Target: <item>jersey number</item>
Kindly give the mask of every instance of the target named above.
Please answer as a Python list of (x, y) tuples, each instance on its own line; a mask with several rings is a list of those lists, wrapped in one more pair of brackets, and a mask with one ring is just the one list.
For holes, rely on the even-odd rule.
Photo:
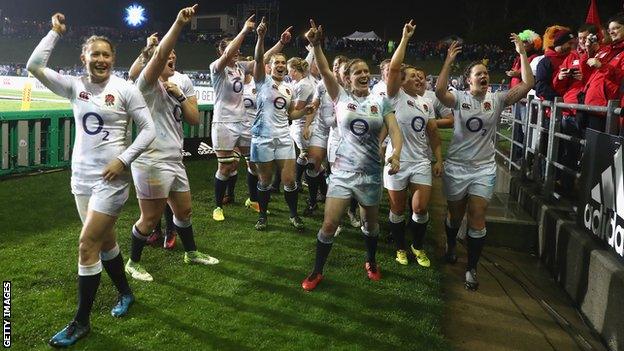
[[(89, 135), (98, 135), (101, 131), (104, 135), (104, 136), (102, 140), (107, 141), (108, 141), (109, 131), (103, 131), (104, 122), (101, 116), (96, 113), (90, 112), (84, 115), (82, 119), (83, 127), (84, 131)], [(96, 119), (98, 124), (96, 128), (94, 130), (90, 130), (88, 127), (87, 122), (89, 118), (94, 118)]]
[(470, 117), (466, 122), (466, 126), (469, 131), (476, 133), (481, 132), (481, 136), (486, 135), (487, 131), (487, 129), (482, 127), (484, 124), (482, 119), (481, 119), (477, 117)]

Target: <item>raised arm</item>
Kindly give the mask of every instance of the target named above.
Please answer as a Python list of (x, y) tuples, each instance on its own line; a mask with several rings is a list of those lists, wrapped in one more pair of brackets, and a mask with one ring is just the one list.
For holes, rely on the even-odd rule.
[(527, 95), (528, 92), (533, 88), (535, 81), (532, 71), (530, 67), (524, 45), (516, 33), (512, 33), (510, 37), (511, 40), (514, 44), (516, 50), (520, 56), (522, 82), (511, 89), (506, 94), (504, 102), (506, 106), (511, 105), (518, 101)]
[(184, 8), (180, 10), (175, 21), (169, 30), (165, 35), (156, 49), (151, 59), (146, 65), (144, 69), (144, 77), (146, 85), (151, 85), (155, 83), (162, 72), (168, 60), (170, 52), (172, 51), (183, 27), (189, 23), (194, 15), (198, 6), (197, 3), (191, 7)]
[(190, 95), (185, 94), (179, 86), (172, 82), (168, 81), (164, 83), (166, 91), (172, 96), (177, 99), (181, 106), (182, 111), (182, 115), (184, 119), (188, 124), (195, 125), (199, 124), (199, 114), (197, 100), (196, 96), (189, 94)]
[(246, 21), (243, 27), (237, 36), (229, 43), (220, 57), (216, 61), (215, 67), (218, 72), (223, 71), (228, 62), (232, 60), (239, 51), (246, 34), (253, 31), (255, 27), (255, 23), (254, 21), (255, 14), (249, 17)]
[(435, 92), (438, 99), (442, 104), (450, 108), (454, 107), (456, 103), (454, 95), (447, 90), (447, 84), (450, 72), (451, 67), (457, 56), (462, 50), (461, 46), (458, 41), (453, 41), (449, 47), (448, 51), (447, 56), (437, 80), (436, 85)]
[(66, 98), (70, 98), (72, 93), (72, 88), (71, 79), (47, 67), (47, 63), (53, 49), (59, 39), (66, 31), (65, 17), (62, 13), (57, 13), (52, 16), (52, 29), (41, 41), (30, 56), (26, 66), (27, 70), (45, 86), (58, 95)]
[(410, 38), (413, 36), (415, 30), (415, 26), (412, 19), (408, 22), (404, 26), (401, 40), (392, 57), (388, 70), (387, 89), (387, 96), (394, 97), (398, 93), (401, 86), (401, 66), (404, 60), (406, 48)]
[(145, 65), (144, 52), (148, 52), (150, 50), (154, 47), (158, 45), (158, 40), (157, 33), (154, 33), (148, 37), (147, 40), (146, 46), (135, 60), (131, 66), (128, 72), (129, 81), (130, 80), (134, 81), (139, 76)]
[(254, 79), (256, 83), (264, 81), (265, 77), (264, 54), (265, 53), (264, 46), (264, 42), (265, 36), (267, 29), (266, 25), (265, 18), (263, 17), (256, 31), (258, 35), (254, 54), (255, 63), (253, 71)]
[(335, 101), (340, 93), (340, 86), (336, 80), (321, 47), (323, 35), (322, 26), (316, 26), (313, 20), (310, 20), (311, 27), (305, 35), (313, 47), (314, 55), (320, 73), (324, 82), (327, 92), (332, 100)]
[[(276, 44), (264, 53), (264, 64), (268, 63), (273, 55), (282, 52), (283, 48), (289, 43), (292, 37), (290, 31), (294, 27), (290, 26), (281, 34), (280, 38)], [(252, 72), (255, 64), (255, 60), (250, 62), (248, 67), (247, 65), (247, 70)]]

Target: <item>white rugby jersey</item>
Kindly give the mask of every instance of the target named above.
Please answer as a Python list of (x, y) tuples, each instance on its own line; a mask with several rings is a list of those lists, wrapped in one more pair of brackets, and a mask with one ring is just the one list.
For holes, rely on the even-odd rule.
[[(432, 155), (429, 139), (426, 128), (429, 120), (435, 118), (432, 104), (429, 100), (420, 96), (413, 97), (408, 94), (401, 88), (392, 100), (393, 105), (397, 122), (403, 137), (403, 143), (400, 158), (401, 162), (405, 161), (412, 162), (430, 162)], [(386, 150), (386, 158), (391, 156), (393, 151), (392, 143), (388, 143)]]
[[(315, 88), (316, 84), (315, 80), (310, 76), (308, 76), (303, 78), (294, 84), (293, 100), (293, 104), (295, 104), (299, 101), (304, 101), (306, 106), (312, 102), (314, 95)], [(305, 125), (305, 116), (303, 117), (292, 121), (292, 128), (300, 128), (302, 132)]]
[(455, 96), (456, 104), (453, 109), (454, 111), (454, 130), (453, 137), (449, 146), (447, 154), (447, 160), (454, 163), (478, 165), (487, 163), (494, 162), (495, 152), (493, 140), (497, 124), (502, 112), (505, 107), (504, 102), (507, 92), (499, 92), (495, 93), (487, 92), (484, 98), (480, 99), (475, 97), (467, 91), (452, 91), (451, 93)]
[[(158, 79), (154, 84), (148, 85), (144, 76), (145, 70), (143, 70), (137, 79), (136, 84), (143, 95), (154, 120), (156, 131), (156, 137), (145, 152), (139, 158), (140, 160), (149, 161), (181, 162), (183, 158), (182, 152), (184, 138), (182, 124), (182, 110), (181, 103), (174, 97), (167, 92), (163, 83)], [(170, 79), (173, 83), (177, 84), (186, 96), (194, 96), (194, 90), (190, 79), (185, 75), (175, 72)]]
[(316, 86), (314, 99), (318, 99), (320, 103), (318, 110), (318, 123), (322, 125), (323, 127), (328, 128), (336, 126), (335, 114), (335, 110), (334, 105), (326, 89), (324, 81), (320, 81), (318, 85)]
[(371, 94), (378, 95), (387, 96), (387, 83), (382, 80), (381, 80), (375, 84), (372, 88), (370, 92)]
[(250, 127), (253, 123), (256, 117), (257, 109), (256, 96), (257, 92), (255, 83), (252, 79), (249, 83), (244, 85), (243, 96), (243, 101), (245, 109), (245, 115), (244, 124)]
[(256, 82), (257, 96), (257, 114), (252, 127), (252, 136), (275, 138), (289, 136), (289, 117), (288, 110), (291, 104), (293, 94), (291, 86), (282, 82), (277, 82), (270, 76), (265, 76), (262, 81)]
[(358, 97), (346, 91), (341, 87), (336, 102), (336, 118), (341, 138), (336, 151), (336, 160), (334, 164), (334, 169), (371, 174), (381, 172), (382, 166), (381, 162), (379, 137), (384, 124), (384, 117), (393, 111), (390, 101), (385, 96), (370, 94), (365, 97)]
[(434, 91), (429, 90), (425, 90), (423, 97), (429, 99), (433, 106), (433, 107), (435, 114), (435, 118), (438, 119), (442, 117), (447, 116), (452, 113), (451, 109), (443, 105), (436, 96)]
[(212, 86), (214, 87), (215, 97), (213, 116), (213, 123), (222, 122), (241, 122), (244, 118), (243, 91), (245, 74), (252, 73), (247, 71), (250, 62), (236, 62), (234, 67), (227, 66), (221, 71), (216, 71), (216, 61), (210, 64), (210, 70)]
[[(101, 179), (103, 170), (110, 161), (118, 157), (127, 167), (154, 139), (154, 125), (144, 99), (138, 89), (130, 83), (113, 75), (105, 82), (97, 84), (90, 83), (87, 76), (78, 77), (63, 75), (45, 67), (52, 50), (60, 37), (58, 33), (51, 30), (34, 50), (27, 64), (28, 70), (35, 71), (43, 70), (43, 76), (37, 77), (44, 85), (56, 94), (69, 99), (72, 106), (76, 131), (71, 165), (72, 179), (82, 182), (91, 182)], [(128, 147), (126, 135), (131, 117), (140, 131), (134, 142)]]

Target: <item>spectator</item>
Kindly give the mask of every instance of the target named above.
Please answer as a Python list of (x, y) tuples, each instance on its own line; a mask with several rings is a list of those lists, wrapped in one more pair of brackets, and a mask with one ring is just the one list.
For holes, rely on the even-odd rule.
[[(559, 96), (552, 85), (553, 79), (559, 74), (559, 68), (565, 59), (569, 54), (575, 45), (575, 39), (573, 34), (568, 28), (556, 26), (553, 31), (552, 40), (552, 45), (546, 47), (544, 54), (544, 58), (540, 61), (537, 67), (537, 71), (535, 88), (537, 96), (544, 100), (552, 101), (555, 97)], [(547, 29), (547, 34), (554, 26)]]
[[(580, 67), (583, 77), (587, 77), (585, 88), (581, 93), (580, 100), (589, 105), (600, 106), (606, 106), (609, 100), (622, 100), (621, 85), (624, 79), (624, 13), (620, 13), (609, 20), (608, 25), (608, 33), (611, 40), (611, 44), (605, 44), (596, 51), (594, 45), (589, 45), (594, 36), (590, 36), (586, 39), (587, 53), (583, 54), (581, 58)], [(606, 123), (604, 114), (584, 113), (581, 122), (581, 128), (591, 128), (600, 131), (605, 131), (605, 125)]]

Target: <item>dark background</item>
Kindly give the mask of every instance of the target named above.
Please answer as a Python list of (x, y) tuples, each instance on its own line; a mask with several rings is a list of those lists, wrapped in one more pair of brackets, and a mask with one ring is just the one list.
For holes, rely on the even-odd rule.
[[(417, 1), (398, 1), (390, 0), (380, 1), (319, 0), (315, 1), (280, 1), (279, 26), (294, 25), (296, 34), (303, 33), (308, 27), (308, 18), (312, 17), (325, 26), (328, 35), (342, 36), (355, 30), (366, 31), (373, 30), (384, 39), (399, 38), (403, 22), (413, 17), (417, 25), (416, 38), (422, 40), (437, 40), (452, 34), (458, 35), (472, 41), (497, 43), (506, 42), (509, 32), (517, 32), (528, 28), (542, 34), (547, 25), (558, 24), (575, 27), (584, 22), (590, 0), (509, 0), (487, 1), (480, 0), (466, 1), (451, 0)], [(45, 20), (55, 11), (66, 13), (69, 24), (98, 25), (117, 27), (124, 26), (122, 19), (125, 7), (133, 3), (140, 4), (145, 7), (150, 21), (146, 26), (153, 30), (167, 29), (180, 8), (194, 4), (187, 1), (172, 1), (66, 0), (51, 1), (37, 0), (0, 0), (0, 8), (3, 17)], [(199, 0), (199, 14), (222, 12), (236, 13), (236, 5), (243, 1), (231, 0)], [(600, 16), (603, 23), (616, 13), (622, 11), (623, 0), (597, 0)]]

